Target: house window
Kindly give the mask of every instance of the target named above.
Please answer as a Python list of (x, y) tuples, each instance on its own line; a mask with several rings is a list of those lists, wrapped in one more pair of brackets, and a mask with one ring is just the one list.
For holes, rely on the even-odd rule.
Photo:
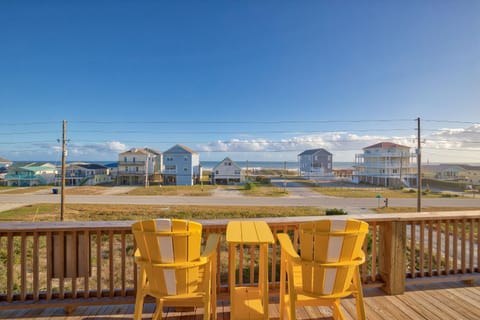
[(219, 174), (219, 171), (217, 170), (216, 169), (215, 174)]
[(134, 164), (136, 160), (134, 156), (133, 158), (133, 162)]
[(240, 170), (235, 170), (234, 174), (235, 173), (236, 174), (240, 174), (241, 173)]
[(184, 161), (187, 161), (188, 159), (188, 157), (186, 156), (184, 156)]
[(186, 167), (184, 167), (184, 172), (187, 172), (188, 170), (188, 168)]
[(127, 162), (127, 157), (125, 155), (124, 160), (124, 162)]
[(136, 172), (139, 172), (139, 167), (136, 167)]

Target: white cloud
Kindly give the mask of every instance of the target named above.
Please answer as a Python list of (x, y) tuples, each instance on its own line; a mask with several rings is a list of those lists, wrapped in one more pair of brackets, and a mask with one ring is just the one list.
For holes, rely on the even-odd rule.
[[(414, 134), (403, 136), (373, 135), (361, 135), (345, 131), (346, 132), (333, 132), (294, 136), (278, 140), (260, 138), (220, 140), (214, 141), (204, 145), (198, 145), (196, 150), (215, 156), (215, 153), (222, 153), (226, 155), (230, 153), (246, 153), (251, 158), (266, 159), (295, 160), (297, 154), (308, 149), (323, 148), (333, 153), (334, 161), (345, 161), (354, 162), (356, 153), (363, 153), (362, 149), (370, 145), (385, 141), (392, 142), (411, 147), (411, 152), (414, 153), (417, 147), (417, 138)], [(466, 128), (444, 128), (422, 139), (423, 159), (435, 162), (480, 162), (480, 124), (476, 124)]]

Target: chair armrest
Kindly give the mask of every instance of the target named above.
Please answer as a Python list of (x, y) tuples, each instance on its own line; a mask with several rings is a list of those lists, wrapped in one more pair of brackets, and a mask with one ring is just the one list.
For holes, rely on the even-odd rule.
[(144, 263), (143, 258), (141, 255), (141, 254), (138, 248), (135, 250), (134, 257), (134, 262), (138, 264)]
[(295, 250), (288, 234), (282, 233), (276, 234), (278, 239), (283, 252), (284, 252), (290, 256), (295, 259), (299, 259), (300, 258), (298, 254)]
[(221, 235), (213, 233), (208, 235), (207, 241), (203, 252), (201, 256), (202, 257), (209, 259), (212, 255), (216, 253), (220, 240)]

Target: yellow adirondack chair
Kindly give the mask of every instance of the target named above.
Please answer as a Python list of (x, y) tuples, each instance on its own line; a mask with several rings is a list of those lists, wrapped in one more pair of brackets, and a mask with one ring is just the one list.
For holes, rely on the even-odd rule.
[(159, 219), (136, 222), (132, 226), (132, 231), (134, 235), (137, 247), (135, 255), (135, 261), (140, 268), (138, 280), (134, 319), (141, 320), (145, 295), (150, 295), (156, 299), (157, 304), (153, 319), (161, 319), (163, 306), (192, 307), (204, 306), (204, 320), (212, 318), (216, 320), (216, 254), (220, 236), (216, 234), (209, 235), (205, 247), (204, 252), (200, 254), (201, 243), (202, 225), (192, 221), (172, 219)]
[(300, 256), (295, 250), (288, 234), (277, 234), (281, 247), (280, 294), (280, 320), (284, 320), (285, 310), (289, 320), (295, 319), (295, 307), (317, 305), (333, 307), (333, 319), (345, 319), (340, 307), (340, 299), (352, 295), (356, 298), (357, 319), (365, 319), (365, 313), (359, 267), (366, 260), (362, 248), (369, 224), (358, 220), (349, 219), (345, 220), (326, 220), (304, 223), (299, 226), (300, 250)]

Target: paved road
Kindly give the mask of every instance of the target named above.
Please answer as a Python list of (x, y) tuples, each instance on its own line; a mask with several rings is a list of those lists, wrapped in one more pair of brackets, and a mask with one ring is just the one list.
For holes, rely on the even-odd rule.
[[(276, 198), (266, 197), (229, 196), (224, 193), (205, 197), (197, 196), (193, 197), (177, 196), (139, 196), (117, 195), (66, 195), (66, 203), (73, 203), (110, 204), (138, 204), (161, 205), (210, 205), (233, 206), (310, 206), (328, 208), (343, 208), (350, 212), (365, 212), (378, 206), (378, 200), (374, 198), (347, 198), (327, 197), (311, 191), (307, 193), (301, 190), (297, 193), (292, 190), (296, 187), (288, 187), (289, 196)], [(15, 207), (38, 203), (60, 203), (60, 196), (52, 194), (0, 194), (0, 212)], [(422, 199), (422, 207), (476, 207), (480, 208), (480, 199), (440, 198), (442, 199)], [(416, 198), (400, 199), (389, 198), (389, 205), (393, 207), (416, 207)]]

